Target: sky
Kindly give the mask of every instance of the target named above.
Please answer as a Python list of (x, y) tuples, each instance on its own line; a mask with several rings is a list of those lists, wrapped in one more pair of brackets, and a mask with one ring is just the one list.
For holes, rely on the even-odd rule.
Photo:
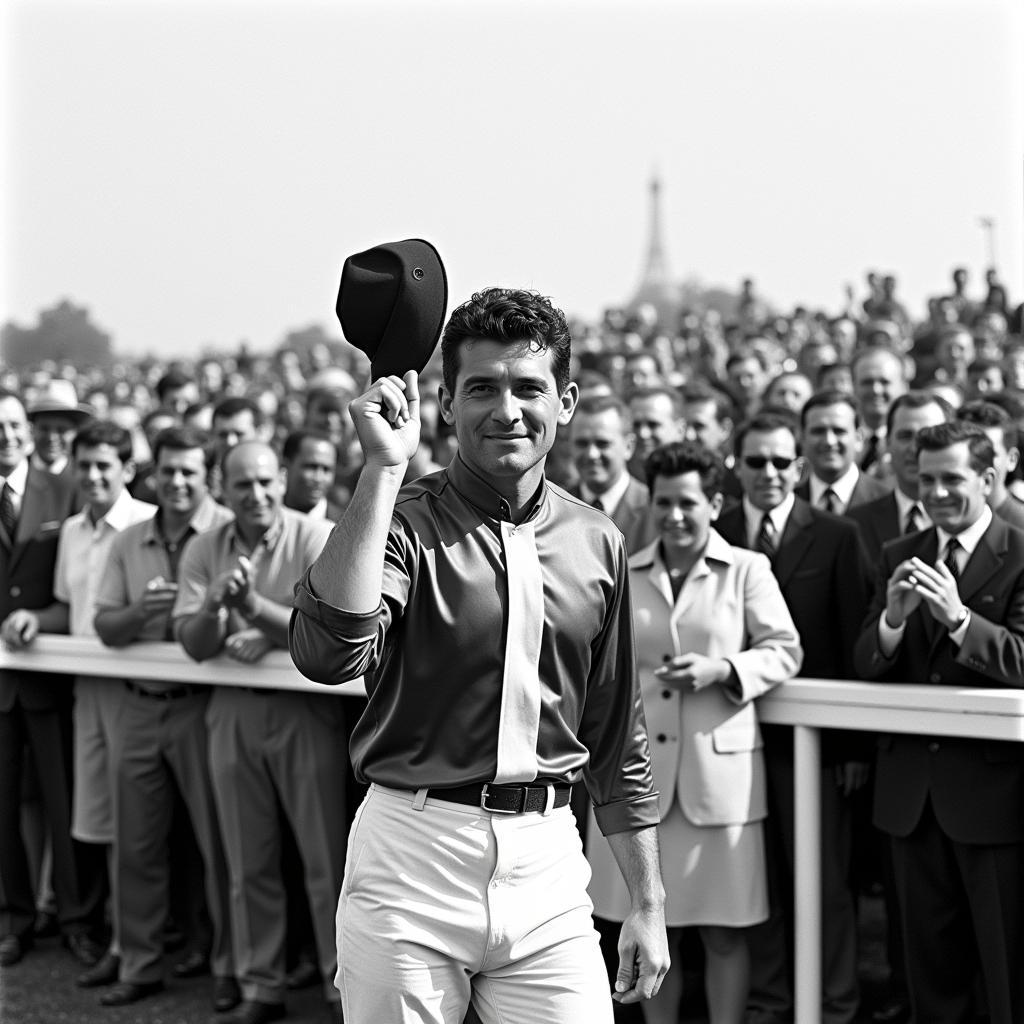
[(1024, 9), (1017, 0), (660, 0), (462, 0), (203, 0), (7, 0), (0, 7), (2, 177), (0, 319), (27, 326), (62, 297), (86, 307), (120, 353), (191, 356), (206, 346), (270, 351), (289, 330), (319, 323), (340, 338), (333, 307), (343, 259), (382, 241), (424, 236), (440, 250), (448, 272), (451, 306), (492, 283), (537, 288), (572, 315), (596, 319), (604, 307), (626, 303), (640, 282), (650, 235), (649, 182), (655, 172), (662, 182), (663, 240), (672, 276), (732, 287), (751, 275), (764, 297), (785, 309), (798, 302), (837, 312), (848, 281), (863, 298), (866, 269), (894, 272), (912, 315), (923, 316), (926, 296), (945, 291), (954, 265), (967, 266), (976, 292), (990, 255), (979, 217), (993, 217), (997, 265), (1014, 302), (1024, 298)]

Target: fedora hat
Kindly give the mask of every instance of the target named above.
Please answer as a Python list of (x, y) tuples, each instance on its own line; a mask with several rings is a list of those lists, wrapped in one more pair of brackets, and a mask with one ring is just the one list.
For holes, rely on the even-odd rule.
[(444, 266), (436, 249), (423, 239), (408, 239), (379, 245), (347, 258), (343, 266), (336, 310), (346, 340), (370, 357), (372, 379), (391, 374), (400, 376), (409, 370), (421, 371), (434, 351), (443, 326), (447, 303), (447, 281)]
[(39, 390), (26, 407), (26, 416), (30, 420), (41, 414), (59, 414), (68, 417), (78, 424), (94, 417), (95, 412), (92, 406), (79, 402), (76, 390), (70, 381), (58, 378), (51, 380)]

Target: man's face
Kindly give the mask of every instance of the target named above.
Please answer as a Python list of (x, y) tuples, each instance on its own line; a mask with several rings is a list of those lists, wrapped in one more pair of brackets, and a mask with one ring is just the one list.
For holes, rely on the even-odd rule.
[(286, 505), (301, 511), (307, 511), (312, 508), (326, 496), (335, 479), (337, 455), (334, 445), (325, 439), (307, 438), (302, 441), (294, 458), (286, 464), (287, 474)]
[(685, 440), (698, 442), (710, 451), (721, 451), (729, 441), (732, 425), (730, 419), (719, 420), (715, 401), (701, 401), (699, 402), (685, 402), (683, 408), (683, 420), (685, 424)]
[(727, 375), (728, 379), (735, 389), (745, 401), (752, 402), (761, 396), (766, 384), (766, 373), (757, 359), (752, 357), (734, 361), (727, 369)]
[(682, 425), (675, 412), (671, 398), (667, 394), (658, 394), (634, 398), (630, 403), (633, 431), (636, 441), (636, 454), (643, 461), (654, 449), (668, 443), (680, 440), (682, 436)]
[(257, 439), (257, 430), (252, 410), (244, 409), (229, 417), (216, 417), (213, 422), (213, 427), (212, 431), (218, 453), (222, 453), (244, 441), (249, 441)]
[(207, 471), (204, 453), (201, 448), (175, 449), (161, 448), (155, 470), (156, 496), (160, 508), (177, 516), (188, 517), (196, 510), (207, 494)]
[(989, 366), (980, 371), (969, 375), (969, 387), (972, 393), (979, 395), (983, 395), (1001, 392), (1004, 387), (1003, 371), (997, 366)]
[(115, 447), (108, 444), (79, 446), (74, 455), (73, 463), (76, 482), (80, 496), (97, 518), (105, 514), (120, 496), (126, 485), (134, 477), (134, 463), (130, 460), (122, 462)]
[(831, 405), (817, 406), (808, 411), (803, 432), (804, 438), (804, 452), (816, 476), (827, 484), (839, 479), (850, 467), (862, 451), (862, 438), (856, 425), (854, 410), (844, 402)]
[(0, 475), (7, 476), (30, 454), (32, 445), (30, 429), (23, 404), (16, 397), (0, 398)]
[(918, 461), (916, 445), (916, 435), (921, 429), (945, 422), (945, 416), (941, 408), (934, 402), (918, 408), (901, 407), (896, 410), (892, 419), (892, 426), (886, 440), (886, 446), (891, 458), (891, 464), (901, 491), (909, 497), (918, 497)]
[(995, 484), (1004, 484), (1008, 474), (1014, 470), (1019, 462), (1020, 454), (1017, 447), (1007, 448), (1002, 428), (998, 426), (986, 426), (982, 428), (993, 444), (994, 454)]
[(582, 483), (594, 494), (603, 494), (617, 482), (626, 470), (626, 464), (633, 454), (635, 443), (633, 436), (627, 430), (618, 411), (612, 408), (594, 413), (577, 412), (569, 426), (574, 463)]
[(31, 422), (31, 429), (36, 452), (42, 462), (48, 466), (70, 455), (71, 446), (76, 430), (76, 421), (70, 416), (59, 413), (38, 413)]
[(870, 427), (878, 427), (884, 424), (888, 408), (894, 399), (905, 392), (906, 387), (901, 364), (895, 356), (887, 353), (877, 353), (861, 358), (856, 364), (854, 371), (854, 387), (862, 418)]
[(970, 466), (968, 442), (959, 442), (947, 448), (936, 451), (920, 451), (918, 474), (920, 498), (929, 516), (936, 525), (950, 534), (956, 535), (976, 522), (984, 508), (995, 477), (995, 470), (990, 468), (981, 473)]
[(1013, 350), (1006, 358), (1005, 364), (1006, 376), (1006, 387), (1018, 390), (1024, 390), (1024, 348)]
[(328, 435), (333, 443), (341, 449), (345, 442), (345, 411), (335, 402), (316, 401), (308, 408), (305, 419), (305, 424), (308, 428), (322, 432)]
[(624, 374), (624, 380), (627, 389), (652, 387), (661, 383), (661, 375), (657, 360), (651, 355), (647, 353), (640, 353), (627, 356)]
[(744, 437), (741, 451), (736, 464), (736, 472), (745, 494), (755, 508), (763, 512), (772, 510), (780, 504), (792, 493), (800, 478), (801, 462), (796, 453), (796, 440), (789, 430), (781, 429), (751, 432)]
[(261, 442), (242, 443), (227, 458), (224, 464), (224, 497), (229, 508), (234, 512), (238, 525), (244, 534), (261, 535), (274, 523), (282, 503), (285, 490), (285, 475), (273, 450)]
[(509, 344), (482, 338), (465, 341), (460, 347), (454, 395), (442, 384), (439, 396), (441, 412), (446, 423), (454, 425), (460, 454), (469, 466), (486, 479), (495, 480), (520, 477), (542, 463), (554, 441), (557, 425), (570, 422), (577, 398), (576, 386), (570, 382), (563, 394), (559, 395), (552, 365), (552, 350), (535, 351), (525, 342)]
[(973, 339), (969, 332), (964, 331), (948, 335), (941, 340), (936, 353), (936, 360), (952, 377), (961, 378), (966, 375), (966, 369), (975, 356), (975, 348)]
[(179, 416), (183, 415), (186, 409), (199, 401), (199, 394), (198, 387), (194, 382), (189, 382), (177, 387), (170, 388), (165, 392), (162, 404), (164, 408)]
[(771, 382), (765, 394), (764, 399), (765, 404), (785, 408), (795, 413), (799, 414), (805, 403), (811, 396), (813, 390), (810, 380), (802, 374), (792, 373), (777, 378)]

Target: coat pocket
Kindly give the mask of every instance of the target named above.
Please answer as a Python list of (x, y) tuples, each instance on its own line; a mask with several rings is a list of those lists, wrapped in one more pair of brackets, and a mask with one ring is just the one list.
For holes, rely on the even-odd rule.
[(742, 720), (727, 722), (712, 731), (712, 744), (716, 753), (731, 753), (748, 752), (762, 747), (763, 743), (759, 728), (755, 719), (746, 717)]

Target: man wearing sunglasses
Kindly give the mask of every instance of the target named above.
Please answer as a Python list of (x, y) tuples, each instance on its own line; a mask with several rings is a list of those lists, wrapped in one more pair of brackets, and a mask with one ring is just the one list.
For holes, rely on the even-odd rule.
[[(783, 414), (761, 412), (739, 427), (735, 436), (736, 472), (744, 492), (741, 504), (721, 515), (715, 527), (732, 545), (763, 551), (768, 556), (805, 650), (802, 675), (815, 678), (853, 679), (852, 651), (867, 609), (870, 574), (857, 527), (851, 522), (815, 509), (793, 493), (803, 473), (794, 420)], [(822, 746), (822, 783), (823, 1004), (820, 1019), (825, 1024), (850, 1024), (858, 1008), (855, 903), (847, 882), (850, 856), (850, 794), (867, 779), (867, 757), (856, 737), (831, 730), (824, 732)], [(769, 1024), (793, 1019), (792, 966), (787, 938), (793, 919), (793, 760), (791, 735), (787, 727), (763, 726), (770, 808), (766, 831), (771, 899), (770, 920), (747, 931), (751, 957), (751, 983), (747, 1019), (754, 1024)]]

